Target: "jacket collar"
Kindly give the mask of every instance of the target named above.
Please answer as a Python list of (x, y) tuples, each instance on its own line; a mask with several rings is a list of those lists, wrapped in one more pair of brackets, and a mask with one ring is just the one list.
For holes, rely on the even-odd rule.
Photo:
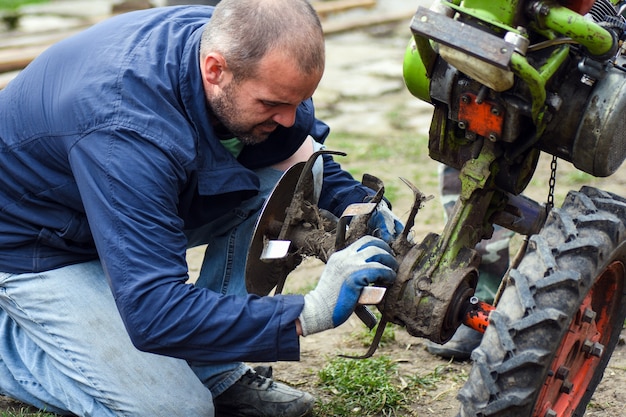
[(198, 181), (198, 190), (201, 195), (214, 195), (242, 191), (248, 193), (256, 193), (259, 188), (259, 179), (253, 172), (242, 165), (221, 143), (211, 124), (211, 118), (204, 91), (200, 68), (200, 41), (204, 27), (199, 27), (189, 38), (183, 51), (180, 69), (180, 85), (181, 97), (188, 120), (193, 127), (197, 135)]

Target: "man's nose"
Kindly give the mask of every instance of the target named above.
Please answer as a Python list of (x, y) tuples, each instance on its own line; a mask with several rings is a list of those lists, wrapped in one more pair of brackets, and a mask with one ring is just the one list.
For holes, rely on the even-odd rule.
[(285, 127), (291, 127), (295, 123), (296, 113), (297, 107), (293, 106), (295, 107), (290, 107), (282, 109), (274, 115), (272, 119), (277, 123)]

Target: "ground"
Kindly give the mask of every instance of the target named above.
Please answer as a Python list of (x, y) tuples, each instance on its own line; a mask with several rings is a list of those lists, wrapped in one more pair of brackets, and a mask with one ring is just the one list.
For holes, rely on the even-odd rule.
[[(411, 203), (411, 192), (399, 181), (399, 177), (407, 178), (425, 193), (438, 197), (437, 178), (437, 164), (427, 157), (426, 143), (431, 107), (410, 96), (404, 88), (402, 77), (402, 56), (409, 37), (406, 21), (395, 25), (371, 28), (327, 37), (327, 70), (315, 96), (319, 116), (328, 122), (334, 132), (327, 144), (330, 149), (346, 151), (349, 155), (339, 161), (357, 177), (366, 172), (379, 176), (385, 181), (388, 196), (399, 216), (405, 218)], [(471, 366), (469, 362), (450, 362), (430, 355), (425, 349), (425, 340), (409, 336), (402, 328), (395, 330), (395, 341), (380, 348), (376, 354), (390, 356), (398, 365), (398, 372), (405, 380), (413, 376), (427, 375), (437, 372), (441, 377), (437, 384), (414, 395), (406, 415), (449, 417), (456, 415), (458, 404), (455, 398)], [(301, 339), (301, 361), (273, 363), (275, 378), (308, 391), (322, 400), (328, 399), (328, 394), (318, 384), (317, 371), (340, 353), (361, 354), (367, 348), (355, 342), (354, 332), (361, 332), (363, 325), (353, 318), (339, 328)], [(614, 352), (602, 382), (596, 391), (586, 416), (618, 417), (624, 415), (623, 406), (626, 402), (626, 347), (621, 343)], [(591, 184), (626, 196), (626, 173), (623, 168), (610, 179), (598, 180), (579, 173), (568, 164), (560, 161), (556, 195), (557, 202), (571, 189), (577, 189), (583, 184)], [(418, 215), (414, 232), (416, 239), (420, 240), (428, 232), (440, 233), (443, 227), (441, 206), (436, 198), (428, 203)], [(291, 275), (287, 284), (304, 292), (311, 289), (321, 269), (320, 263), (308, 262)], [(538, 170), (526, 193), (539, 201), (545, 201), (549, 174), (549, 159), (543, 157)], [(197, 249), (189, 252), (190, 275), (197, 274), (201, 252)], [(22, 406), (6, 398), (0, 404), (0, 410)]]
[[(413, 376), (425, 376), (437, 372), (443, 376), (431, 389), (419, 391), (414, 397), (409, 412), (398, 415), (450, 417), (456, 416), (459, 406), (455, 397), (464, 382), (471, 365), (469, 362), (451, 362), (433, 356), (425, 350), (425, 343), (423, 339), (414, 338), (401, 331), (396, 331), (396, 343), (389, 344), (379, 349), (375, 355), (386, 355), (397, 361), (399, 374), (406, 380)], [(302, 340), (302, 360), (297, 363), (283, 363), (273, 364), (275, 374), (278, 379), (295, 385), (316, 395), (323, 400), (328, 399), (328, 395), (317, 383), (316, 373), (329, 359), (341, 352), (363, 353), (366, 349), (361, 346), (349, 346), (350, 333), (356, 326), (363, 326), (360, 322), (352, 320), (341, 328), (318, 335), (311, 336)], [(626, 348), (622, 345), (617, 348), (605, 373), (605, 377), (596, 391), (585, 416), (608, 417), (620, 417), (624, 415), (623, 407), (626, 400), (624, 389), (626, 385)]]
[[(425, 350), (426, 340), (410, 336), (399, 326), (395, 332), (395, 342), (389, 343), (379, 349), (375, 355), (385, 355), (397, 361), (400, 380), (407, 380), (412, 377), (421, 377), (437, 373), (439, 377), (433, 387), (413, 393), (412, 403), (402, 416), (426, 416), (449, 417), (456, 416), (459, 404), (456, 398), (457, 393), (464, 383), (471, 366), (470, 362), (452, 362), (433, 356)], [(337, 329), (303, 338), (301, 342), (302, 350), (301, 362), (291, 363), (277, 363), (273, 365), (276, 378), (314, 394), (322, 400), (328, 400), (329, 394), (319, 384), (318, 371), (339, 354), (363, 354), (368, 349), (357, 341), (354, 334), (361, 334), (364, 328), (363, 324), (353, 316), (348, 322)], [(589, 405), (585, 416), (609, 417), (620, 417), (624, 415), (623, 407), (626, 402), (626, 347), (623, 339), (624, 332), (618, 346), (614, 352), (605, 373), (603, 380), (597, 389)], [(310, 262), (290, 275), (289, 279), (293, 286), (303, 288), (303, 292), (309, 289), (321, 270), (318, 263)], [(440, 231), (443, 223), (438, 224), (432, 218), (424, 223), (419, 223), (414, 230), (418, 237), (429, 231)], [(625, 195), (626, 188), (614, 181), (594, 181), (594, 185)], [(394, 160), (394, 164), (385, 164), (386, 176), (405, 172), (411, 169)], [(540, 178), (548, 178), (549, 170), (547, 160), (543, 159), (536, 176)], [(577, 175), (571, 167), (566, 163), (561, 176)], [(435, 207), (439, 204), (434, 200), (429, 203)], [(569, 188), (579, 188), (579, 183)]]

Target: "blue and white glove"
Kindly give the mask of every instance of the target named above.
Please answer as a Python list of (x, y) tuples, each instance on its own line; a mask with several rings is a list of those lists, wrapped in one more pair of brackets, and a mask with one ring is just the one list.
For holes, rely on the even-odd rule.
[(379, 238), (390, 244), (402, 233), (404, 226), (400, 219), (393, 213), (385, 201), (383, 200), (378, 205), (375, 211), (370, 218), (368, 225), (369, 233), (374, 236)]
[(299, 317), (303, 336), (309, 335), (336, 327), (345, 322), (355, 310), (362, 289), (370, 284), (377, 282), (385, 284), (390, 284), (395, 280), (398, 264), (392, 254), (391, 248), (383, 240), (370, 236), (365, 236), (343, 249), (332, 254), (327, 263), (316, 288), (304, 296), (304, 307)]

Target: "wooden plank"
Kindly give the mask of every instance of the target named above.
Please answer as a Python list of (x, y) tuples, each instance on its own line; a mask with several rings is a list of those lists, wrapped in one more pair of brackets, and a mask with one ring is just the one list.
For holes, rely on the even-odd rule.
[(38, 46), (32, 46), (16, 49), (4, 49), (0, 50), (0, 73), (5, 72), (18, 70), (23, 68), (42, 52), (51, 45), (40, 45)]
[(324, 18), (329, 14), (341, 12), (356, 8), (373, 8), (376, 4), (376, 0), (333, 0), (331, 1), (315, 1), (311, 2), (312, 5), (320, 17), (320, 18)]
[(0, 90), (6, 87), (7, 84), (14, 78), (18, 75), (20, 71), (14, 71), (10, 72), (0, 73)]
[(17, 48), (26, 46), (46, 44), (48, 45), (57, 42), (83, 30), (91, 26), (92, 24), (84, 24), (71, 29), (56, 30), (54, 31), (48, 31), (44, 33), (12, 35), (0, 37), (0, 49)]
[(0, 39), (0, 73), (22, 69), (43, 51), (53, 44), (71, 36), (84, 30), (96, 23), (106, 18), (106, 16), (87, 20), (82, 24), (61, 30), (49, 31), (42, 33), (11, 36), (6, 36)]
[(360, 18), (347, 21), (331, 21), (323, 22), (322, 26), (325, 34), (335, 34), (368, 27), (405, 21), (407, 22), (407, 32), (409, 27), (411, 20), (415, 13), (413, 12), (395, 12)]

